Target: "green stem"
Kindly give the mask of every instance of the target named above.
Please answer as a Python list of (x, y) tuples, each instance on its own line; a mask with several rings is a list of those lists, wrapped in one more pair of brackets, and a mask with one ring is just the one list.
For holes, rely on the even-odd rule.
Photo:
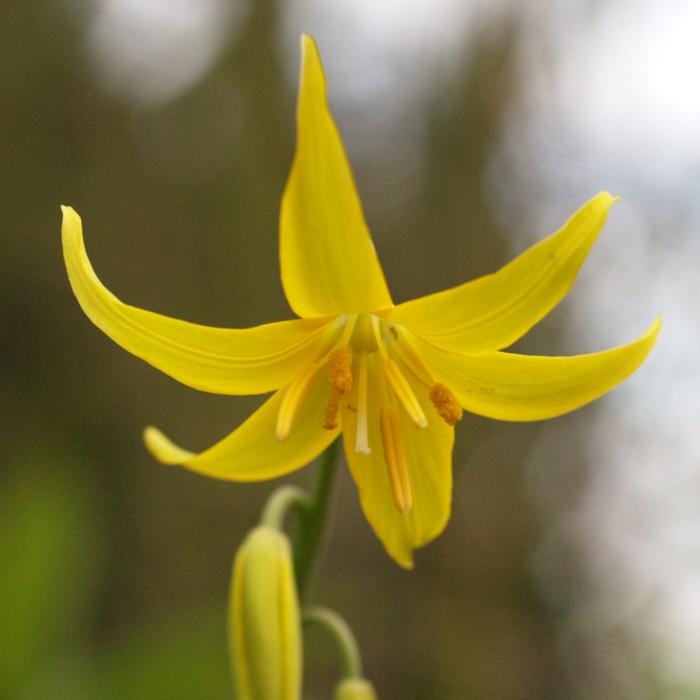
[(343, 679), (358, 678), (362, 677), (362, 664), (358, 644), (349, 626), (343, 618), (332, 610), (318, 606), (304, 609), (302, 618), (305, 625), (313, 624), (322, 627), (332, 635), (339, 649), (341, 658), (341, 671)]
[(313, 572), (314, 565), (322, 539), (323, 531), (327, 515), (330, 496), (335, 474), (340, 440), (336, 439), (322, 454), (311, 493), (298, 511), (298, 524), (293, 537), (294, 566), (299, 598), (303, 600)]
[(261, 516), (261, 524), (269, 526), (279, 530), (283, 530), (285, 517), (290, 509), (294, 509), (300, 512), (309, 506), (309, 496), (300, 488), (289, 485), (285, 485), (274, 491), (267, 501)]

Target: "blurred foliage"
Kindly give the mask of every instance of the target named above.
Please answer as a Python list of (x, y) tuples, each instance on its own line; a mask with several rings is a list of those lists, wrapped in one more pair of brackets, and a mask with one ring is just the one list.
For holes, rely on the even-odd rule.
[(99, 698), (106, 700), (129, 698), (149, 700), (174, 700), (198, 697), (217, 698), (230, 697), (223, 605), (178, 612), (154, 623), (143, 623), (96, 650), (91, 643), (90, 625), (94, 614), (102, 560), (105, 556), (104, 523), (95, 504), (95, 493), (73, 464), (78, 462), (84, 470), (88, 465), (64, 456), (46, 454), (27, 457), (14, 470), (12, 481), (0, 499), (0, 559), (3, 563), (3, 575), (0, 579), (0, 598), (3, 602), (3, 633), (0, 637), (0, 697), (27, 700)]
[(79, 642), (96, 584), (99, 543), (96, 536), (94, 507), (85, 484), (69, 466), (68, 460), (45, 455), (25, 458), (18, 466), (12, 482), (3, 493), (0, 505), (0, 559), (3, 563), (3, 575), (0, 579), (0, 599), (4, 601), (3, 633), (0, 637), (0, 697), (16, 697), (21, 689), (28, 687), (37, 669)]

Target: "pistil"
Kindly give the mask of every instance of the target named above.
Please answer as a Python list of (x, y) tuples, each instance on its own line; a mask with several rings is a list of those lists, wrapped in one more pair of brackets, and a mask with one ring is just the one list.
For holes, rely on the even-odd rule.
[(368, 388), (367, 384), (368, 380), (368, 370), (367, 366), (368, 358), (366, 352), (359, 352), (358, 357), (358, 401), (357, 412), (356, 441), (355, 448), (356, 452), (367, 455), (371, 455), (371, 449), (369, 445), (368, 428), (368, 411), (367, 400)]

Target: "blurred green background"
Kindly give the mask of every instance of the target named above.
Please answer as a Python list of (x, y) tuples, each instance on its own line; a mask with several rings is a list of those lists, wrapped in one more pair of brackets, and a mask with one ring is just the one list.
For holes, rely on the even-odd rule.
[[(697, 345), (696, 221), (700, 109), (682, 70), (694, 75), (700, 56), (689, 51), (700, 22), (693, 2), (679, 2), (672, 11), (650, 2), (397, 2), (49, 0), (0, 2), (1, 346), (0, 429), (5, 447), (0, 484), (0, 697), (10, 700), (102, 698), (182, 700), (231, 698), (224, 620), (230, 566), (235, 549), (255, 521), (272, 484), (224, 484), (155, 463), (142, 447), (141, 428), (153, 423), (191, 450), (207, 447), (239, 423), (260, 400), (199, 394), (172, 381), (112, 344), (85, 318), (70, 292), (61, 256), (59, 203), (72, 204), (82, 215), (90, 258), (104, 283), (126, 302), (196, 322), (239, 327), (291, 317), (278, 281), (277, 210), (292, 156), (300, 31), (314, 33), (326, 65), (332, 106), (347, 145), (368, 220), (395, 300), (402, 301), (494, 270), (527, 245), (557, 228), (583, 202), (602, 188), (624, 195), (572, 296), (516, 348), (542, 354), (586, 352), (629, 341), (662, 311), (667, 328), (653, 358), (627, 385), (594, 406), (544, 424), (505, 424), (467, 415), (456, 431), (454, 514), (444, 536), (417, 554), (415, 571), (403, 572), (387, 558), (360, 512), (355, 488), (343, 467), (335, 496), (335, 511), (314, 599), (343, 613), (358, 635), (368, 674), (383, 699), (700, 698), (695, 655), (700, 646), (698, 374), (692, 354)], [(319, 632), (307, 639), (307, 697), (330, 698), (338, 662)], [(306, 484), (308, 469), (289, 480)]]

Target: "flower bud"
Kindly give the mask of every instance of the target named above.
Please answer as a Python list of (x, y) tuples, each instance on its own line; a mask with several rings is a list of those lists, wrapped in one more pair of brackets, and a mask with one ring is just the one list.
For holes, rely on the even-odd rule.
[(361, 678), (350, 678), (342, 681), (337, 685), (334, 694), (334, 700), (376, 700), (377, 696), (371, 683), (365, 679)]
[(302, 644), (299, 607), (289, 541), (283, 533), (269, 526), (261, 525), (250, 532), (238, 550), (234, 561), (229, 614), (229, 631), (234, 679), (237, 700), (299, 700), (301, 691)]

